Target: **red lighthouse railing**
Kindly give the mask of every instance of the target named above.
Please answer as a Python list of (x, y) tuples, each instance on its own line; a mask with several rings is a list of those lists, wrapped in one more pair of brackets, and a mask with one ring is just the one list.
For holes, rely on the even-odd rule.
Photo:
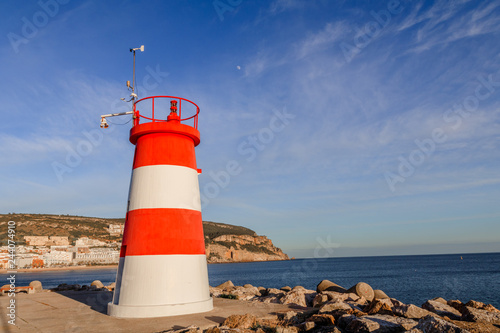
[[(171, 112), (176, 112), (180, 118), (181, 123), (192, 126), (197, 130), (198, 122), (198, 116), (200, 109), (197, 104), (187, 99), (179, 97), (171, 96), (150, 96), (138, 100), (134, 102), (133, 108), (134, 120), (134, 126), (139, 125), (141, 118), (154, 122), (164, 122), (168, 120), (155, 117), (155, 100), (160, 99), (166, 98), (171, 99), (171, 104), (170, 111), (165, 114), (167, 115)], [(147, 100), (151, 100), (151, 117), (148, 117), (142, 114), (140, 114), (140, 110), (138, 108), (138, 104)], [(185, 104), (188, 103), (195, 108), (194, 114), (185, 118), (182, 118), (182, 104), (183, 100)], [(162, 115), (165, 116), (164, 112), (162, 112)], [(144, 102), (141, 106), (146, 104)], [(159, 110), (156, 110), (157, 114)], [(161, 111), (167, 111), (165, 110), (161, 110)]]

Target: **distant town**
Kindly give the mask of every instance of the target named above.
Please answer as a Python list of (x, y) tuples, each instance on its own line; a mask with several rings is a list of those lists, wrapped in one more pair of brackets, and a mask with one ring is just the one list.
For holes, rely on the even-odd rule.
[[(104, 241), (87, 237), (81, 237), (75, 240), (71, 245), (68, 236), (48, 236), (24, 236), (25, 245), (20, 244), (16, 246), (15, 260), (15, 267), (19, 269), (78, 266), (93, 265), (106, 265), (117, 264), (119, 260), (119, 251), (121, 244), (117, 241)], [(10, 265), (9, 246), (0, 246), (0, 269), (11, 269)], [(109, 224), (106, 229), (110, 236), (119, 236), (123, 234), (124, 224)]]

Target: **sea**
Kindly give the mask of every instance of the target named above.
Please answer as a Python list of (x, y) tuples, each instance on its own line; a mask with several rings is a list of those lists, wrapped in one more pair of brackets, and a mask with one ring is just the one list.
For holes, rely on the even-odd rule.
[[(486, 253), (481, 254), (418, 255), (404, 256), (358, 257), (340, 258), (313, 258), (282, 261), (214, 264), (208, 264), (209, 281), (211, 286), (216, 286), (228, 280), (237, 285), (251, 284), (255, 286), (278, 288), (286, 286), (294, 287), (298, 285), (315, 290), (320, 280), (327, 279), (347, 289), (359, 282), (366, 282), (374, 289), (381, 289), (388, 295), (405, 303), (420, 305), (430, 298), (442, 297), (448, 300), (457, 299), (463, 302), (474, 300), (491, 304), (500, 309), (500, 253)], [(106, 285), (115, 281), (117, 269), (112, 267), (82, 270), (17, 272), (16, 277), (16, 286), (28, 285), (32, 280), (39, 280), (46, 289), (55, 287), (62, 283), (88, 285), (95, 280), (100, 280)], [(0, 278), (0, 285), (7, 284), (8, 275), (2, 274)]]

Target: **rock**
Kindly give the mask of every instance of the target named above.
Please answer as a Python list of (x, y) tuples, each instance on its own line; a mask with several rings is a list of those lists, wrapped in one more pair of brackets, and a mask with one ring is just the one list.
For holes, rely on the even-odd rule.
[(275, 328), (275, 332), (278, 333), (298, 333), (298, 328), (293, 326), (287, 327), (278, 326)]
[(464, 306), (462, 309), (462, 319), (469, 321), (478, 322), (487, 322), (491, 323), (495, 325), (500, 325), (500, 312), (491, 312), (486, 310), (475, 308), (468, 306)]
[(315, 328), (316, 324), (312, 321), (306, 321), (300, 325), (301, 330), (305, 331), (309, 331)]
[(348, 302), (360, 304), (366, 304), (367, 302), (365, 298), (360, 297), (357, 295), (353, 293), (341, 293), (329, 291), (325, 291), (321, 293), (328, 296), (329, 301), (340, 302)]
[(225, 282), (215, 287), (215, 288), (220, 289), (224, 289), (228, 287), (234, 287), (234, 283), (233, 285), (232, 281), (229, 280)]
[(467, 306), (478, 309), (486, 310), (492, 312), (499, 312), (500, 314), (500, 310), (496, 309), (493, 305), (480, 302), (472, 300), (471, 300), (464, 305)]
[(443, 303), (439, 300), (433, 299), (434, 300), (429, 300), (425, 302), (422, 306), (422, 308), (437, 314), (442, 317), (446, 316), (451, 319), (455, 320), (459, 320), (460, 319), (462, 315), (459, 311), (445, 303)]
[(114, 291), (115, 287), (116, 287), (116, 283), (115, 282), (111, 282), (113, 283), (110, 283), (108, 286), (104, 287), (110, 291)]
[(446, 305), (447, 305), (447, 301), (443, 298), (441, 297), (437, 297), (431, 300), (434, 301), (439, 302)]
[(359, 296), (364, 298), (369, 301), (372, 301), (374, 297), (374, 292), (371, 286), (366, 283), (362, 282), (360, 282), (348, 289), (348, 292), (354, 293)]
[(246, 284), (242, 286), (245, 288), (254, 288), (254, 286), (250, 284)]
[(317, 326), (334, 326), (335, 324), (335, 319), (332, 315), (328, 314), (314, 314), (305, 321), (308, 322), (314, 322), (316, 327)]
[(377, 289), (373, 291), (374, 293), (374, 299), (388, 299), (389, 297), (389, 296), (385, 294), (386, 293), (381, 290)]
[(413, 319), (419, 319), (432, 314), (430, 311), (421, 308), (416, 306), (413, 304), (407, 304), (409, 305), (404, 304), (406, 305), (401, 305), (393, 307), (393, 313), (398, 316)]
[(281, 288), (279, 289), (285, 292), (289, 292), (293, 289), (291, 287), (287, 286)]
[(236, 287), (228, 287), (224, 288), (224, 292), (228, 289), (226, 288), (231, 288), (232, 290), (230, 293), (235, 296), (240, 300), (250, 300), (254, 298), (261, 295), (259, 291), (256, 287), (245, 288), (245, 287), (238, 286)]
[[(177, 329), (172, 329), (160, 332), (161, 333), (201, 333), (202, 331), (200, 328), (194, 325), (192, 325), (190, 326), (185, 328)], [(212, 332), (214, 333), (217, 332), (213, 330)], [(221, 331), (219, 330), (217, 333), (218, 333)]]
[(91, 286), (94, 286), (99, 289), (104, 288), (104, 287), (103, 283), (99, 280), (94, 280), (91, 284)]
[(43, 290), (42, 283), (40, 281), (36, 280), (33, 281), (28, 285), (34, 289), (34, 292), (42, 292)]
[(303, 307), (307, 307), (307, 304), (305, 294), (301, 291), (290, 291), (284, 296), (279, 301), (283, 304), (295, 304)]
[(266, 288), (265, 288), (261, 286), (259, 287), (257, 287), (257, 288), (262, 295), (263, 295), (263, 293), (268, 289)]
[(393, 306), (398, 307), (406, 305), (406, 304), (394, 298), (390, 298), (391, 302), (392, 302)]
[(346, 292), (347, 290), (344, 288), (328, 280), (322, 280), (317, 286), (316, 291), (319, 293), (326, 291), (342, 292)]
[(293, 291), (301, 290), (305, 291), (307, 289), (302, 286), (299, 285), (292, 288)]
[(446, 304), (454, 308), (459, 311), (461, 311), (464, 305), (460, 300), (449, 300)]
[(380, 315), (369, 315), (358, 318), (354, 318), (349, 324), (346, 328), (347, 331), (356, 333), (359, 332), (399, 332), (406, 331), (410, 330), (417, 325), (417, 322), (413, 320), (405, 318), (395, 317), (387, 315)]
[(205, 330), (204, 333), (220, 333), (221, 331), (219, 327), (215, 326), (211, 327)]
[(251, 328), (256, 325), (256, 318), (254, 315), (246, 314), (244, 315), (232, 315), (225, 319), (221, 326), (224, 326), (230, 328), (242, 328), (247, 329)]
[(392, 309), (393, 305), (390, 299), (381, 299), (379, 300), (373, 300), (368, 306), (363, 309), (366, 313), (370, 315), (377, 314), (387, 314), (392, 315), (393, 313)]
[(274, 288), (268, 288), (266, 291), (266, 296), (282, 296), (286, 293), (284, 291)]
[(319, 307), (328, 302), (328, 296), (324, 294), (317, 294), (313, 300), (312, 302), (312, 306), (315, 307)]
[(441, 332), (450, 333), (469, 333), (469, 331), (461, 328), (458, 326), (452, 323), (436, 317), (432, 315), (429, 315), (419, 320), (418, 324), (411, 330), (408, 332), (415, 333), (419, 332), (432, 333), (443, 333)]
[(331, 313), (338, 310), (353, 310), (354, 306), (344, 302), (336, 302), (330, 301), (320, 307), (319, 312), (320, 314), (327, 313)]
[(278, 319), (281, 321), (286, 323), (287, 324), (294, 324), (298, 323), (298, 316), (297, 318), (298, 313), (294, 311), (288, 311), (284, 313), (278, 313)]

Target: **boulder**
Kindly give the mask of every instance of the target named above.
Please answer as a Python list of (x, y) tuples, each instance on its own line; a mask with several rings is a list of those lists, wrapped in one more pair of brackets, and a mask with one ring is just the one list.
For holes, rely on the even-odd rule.
[(413, 319), (419, 319), (432, 314), (430, 311), (421, 308), (416, 306), (413, 304), (407, 304), (396, 306), (392, 308), (392, 310), (395, 315), (402, 317)]
[(306, 321), (300, 325), (300, 329), (303, 331), (309, 331), (313, 330), (316, 326), (315, 322), (311, 321)]
[(433, 298), (432, 301), (434, 301), (447, 305), (447, 301), (443, 298), (441, 297), (435, 297), (437, 298)]
[(348, 292), (353, 293), (354, 293), (359, 296), (364, 298), (369, 301), (372, 301), (374, 297), (374, 292), (371, 286), (366, 283), (362, 282), (360, 282), (348, 289)]
[(280, 301), (283, 304), (293, 304), (298, 305), (303, 307), (307, 307), (307, 304), (305, 295), (303, 291), (290, 291), (281, 298)]
[(464, 305), (467, 306), (478, 309), (486, 310), (492, 312), (499, 312), (500, 314), (500, 310), (496, 309), (493, 305), (489, 304), (485, 304), (485, 303), (472, 300), (471, 300)]
[(116, 287), (116, 283), (115, 282), (111, 282), (113, 283), (110, 283), (108, 286), (104, 287), (110, 291), (114, 291), (115, 287)]
[[(194, 325), (187, 326), (189, 327), (178, 329), (173, 329), (166, 331), (161, 332), (163, 333), (199, 333), (203, 332), (200, 328)], [(216, 333), (220, 333), (220, 329), (219, 331)], [(211, 331), (215, 333), (217, 331)]]
[(393, 313), (392, 309), (393, 305), (390, 299), (376, 299), (371, 302), (368, 306), (364, 308), (364, 312), (365, 312), (370, 315), (377, 314), (387, 314), (392, 315)]
[(422, 306), (422, 308), (437, 314), (438, 315), (443, 317), (445, 316), (453, 320), (458, 320), (460, 319), (462, 315), (459, 311), (445, 303), (443, 303), (439, 300), (433, 299), (435, 300), (429, 300), (425, 302)]
[(320, 307), (327, 302), (328, 302), (328, 296), (324, 294), (317, 294), (313, 300), (312, 302), (312, 306), (315, 307)]
[(464, 306), (462, 309), (462, 319), (469, 321), (478, 322), (487, 322), (491, 323), (495, 325), (500, 325), (500, 312), (491, 312), (486, 310), (475, 308), (468, 306)]
[(94, 280), (91, 284), (91, 286), (95, 286), (95, 288), (99, 289), (104, 288), (104, 287), (103, 283), (99, 280)]
[(387, 295), (386, 295), (384, 291), (377, 289), (372, 291), (374, 292), (374, 299), (386, 299), (391, 298)]
[(222, 326), (230, 328), (249, 329), (256, 325), (256, 318), (254, 315), (246, 314), (244, 315), (232, 315), (225, 319), (223, 323), (222, 322)]
[(342, 292), (346, 292), (347, 290), (344, 288), (328, 280), (322, 280), (317, 286), (316, 291), (319, 293), (326, 291)]
[(300, 330), (296, 327), (292, 326), (286, 327), (279, 326), (275, 327), (275, 332), (278, 333), (298, 333), (299, 331)]
[(34, 292), (42, 292), (43, 290), (42, 283), (40, 281), (36, 280), (30, 282), (29, 286), (33, 288)]
[(288, 286), (285, 286), (279, 289), (285, 292), (289, 292), (293, 289), (292, 288)]
[(367, 303), (366, 299), (357, 295), (353, 293), (341, 293), (329, 291), (325, 291), (321, 294), (327, 295), (329, 301), (340, 302), (348, 302), (352, 303), (363, 304), (363, 305)]
[(283, 296), (285, 293), (285, 291), (279, 289), (273, 288), (270, 288), (266, 289), (266, 296)]
[(330, 301), (320, 307), (319, 312), (320, 314), (327, 313), (331, 313), (338, 310), (344, 310), (351, 311), (355, 308), (354, 306), (344, 302), (338, 302)]
[(401, 332), (410, 330), (417, 325), (416, 321), (410, 319), (398, 317), (394, 317), (389, 315), (369, 315), (358, 318), (358, 317), (352, 319), (346, 328), (347, 331), (356, 333), (359, 332)]
[(335, 324), (335, 317), (329, 314), (314, 314), (305, 321), (308, 322), (314, 322), (316, 327), (317, 326), (334, 326)]
[(287, 324), (296, 324), (299, 322), (298, 313), (294, 311), (288, 311), (284, 313), (278, 313), (278, 319), (282, 322), (286, 323)]
[(245, 288), (253, 288), (254, 286), (250, 284), (246, 284), (242, 286)]
[(464, 305), (460, 300), (449, 300), (446, 304), (454, 308), (459, 311), (461, 311)]
[(224, 289), (228, 287), (234, 287), (234, 283), (233, 285), (232, 281), (229, 280), (225, 282), (215, 287), (215, 288), (220, 289)]
[(302, 290), (303, 290), (303, 291), (307, 289), (302, 286), (299, 285), (292, 288), (293, 291)]
[(450, 333), (469, 333), (469, 331), (461, 328), (458, 326), (452, 323), (439, 318), (433, 315), (429, 315), (419, 320), (418, 324), (411, 330), (408, 332), (415, 333), (443, 333), (441, 332)]

